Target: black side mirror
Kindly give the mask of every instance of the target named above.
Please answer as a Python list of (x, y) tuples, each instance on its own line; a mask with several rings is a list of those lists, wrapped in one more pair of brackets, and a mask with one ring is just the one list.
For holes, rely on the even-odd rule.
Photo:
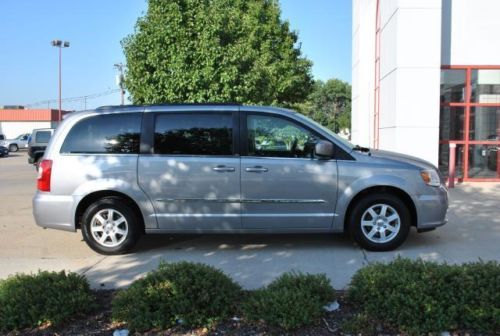
[(332, 143), (328, 141), (322, 140), (321, 140), (316, 143), (315, 148), (315, 155), (322, 159), (329, 159), (333, 157), (334, 153), (334, 147)]

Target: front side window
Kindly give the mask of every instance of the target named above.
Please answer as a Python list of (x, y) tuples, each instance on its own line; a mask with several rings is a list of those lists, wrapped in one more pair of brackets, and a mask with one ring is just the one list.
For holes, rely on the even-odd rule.
[(304, 158), (312, 158), (314, 154), (314, 147), (318, 139), (314, 134), (291, 121), (278, 117), (266, 115), (247, 115), (247, 122), (248, 150), (248, 155), (252, 156), (275, 157)]
[(99, 115), (87, 118), (82, 120), (75, 125), (68, 134), (61, 149), (61, 153), (96, 154), (138, 154), (140, 142), (141, 114), (137, 113), (131, 114), (117, 114)]
[(233, 138), (232, 113), (213, 113), (187, 113), (179, 114), (167, 113), (158, 115), (156, 119), (154, 142), (154, 152), (157, 154), (174, 155), (233, 155)]

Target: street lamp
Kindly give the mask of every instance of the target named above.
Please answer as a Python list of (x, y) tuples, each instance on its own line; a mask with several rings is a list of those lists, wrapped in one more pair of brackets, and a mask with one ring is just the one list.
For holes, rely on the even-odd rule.
[(61, 89), (62, 81), (61, 70), (61, 66), (62, 48), (66, 48), (70, 46), (70, 43), (67, 41), (56, 40), (52, 40), (51, 43), (52, 46), (60, 48), (59, 49), (59, 118), (58, 116), (59, 122), (62, 120), (62, 114), (61, 110), (62, 110), (61, 106), (62, 104)]

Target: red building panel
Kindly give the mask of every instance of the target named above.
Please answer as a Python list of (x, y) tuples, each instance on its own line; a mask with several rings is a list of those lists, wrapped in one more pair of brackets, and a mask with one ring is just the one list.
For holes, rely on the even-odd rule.
[[(0, 109), (0, 121), (58, 121), (58, 110), (54, 109)], [(67, 112), (68, 111), (63, 111), (63, 114)]]

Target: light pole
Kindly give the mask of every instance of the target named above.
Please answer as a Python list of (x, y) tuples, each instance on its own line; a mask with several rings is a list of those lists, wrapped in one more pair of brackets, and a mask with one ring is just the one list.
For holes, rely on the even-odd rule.
[(124, 96), (125, 92), (124, 87), (124, 79), (123, 70), (125, 66), (121, 63), (117, 63), (113, 65), (119, 72), (119, 74), (117, 78), (117, 84), (119, 85), (120, 89), (121, 101), (121, 105), (124, 105)]
[(62, 48), (66, 48), (70, 46), (70, 43), (67, 41), (56, 40), (52, 40), (51, 43), (52, 46), (60, 48), (59, 49), (59, 116), (58, 114), (59, 123), (62, 119), (62, 111), (61, 113), (62, 107), (62, 88), (61, 90), (62, 84), (61, 66), (62, 60), (61, 62), (62, 54)]

